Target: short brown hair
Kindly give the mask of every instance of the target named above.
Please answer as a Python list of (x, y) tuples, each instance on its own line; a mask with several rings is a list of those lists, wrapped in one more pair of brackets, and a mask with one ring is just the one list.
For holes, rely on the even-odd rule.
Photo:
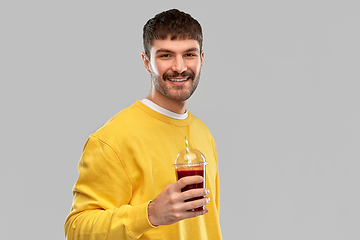
[(202, 30), (201, 26), (197, 20), (192, 17), (188, 14), (177, 9), (170, 9), (172, 10), (165, 11), (158, 14), (153, 18), (149, 19), (143, 28), (143, 42), (145, 54), (150, 58), (150, 52), (151, 44), (153, 39), (166, 39), (170, 36), (170, 40), (181, 39), (193, 39), (198, 41), (201, 51), (203, 39)]

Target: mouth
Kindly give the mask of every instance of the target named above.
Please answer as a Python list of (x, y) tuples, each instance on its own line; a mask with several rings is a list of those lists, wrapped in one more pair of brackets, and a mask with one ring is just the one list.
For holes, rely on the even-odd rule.
[(172, 82), (184, 82), (188, 80), (190, 78), (188, 77), (185, 77), (181, 78), (168, 78), (166, 79)]

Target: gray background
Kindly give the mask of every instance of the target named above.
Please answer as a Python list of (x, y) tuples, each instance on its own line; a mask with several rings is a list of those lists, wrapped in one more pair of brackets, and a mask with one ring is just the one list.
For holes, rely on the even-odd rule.
[(71, 206), (72, 196), (71, 190), (77, 178), (77, 164), (87, 137), (106, 122), (112, 116), (138, 99), (144, 98), (150, 90), (150, 79), (142, 64), (142, 28), (146, 21), (162, 10), (178, 8), (190, 13), (201, 22), (204, 30), (205, 61), (199, 88), (191, 99), (188, 108), (208, 125), (217, 142), (221, 185), (221, 225), (224, 239), (270, 240), (321, 239), (360, 239), (359, 174), (360, 146), (360, 72), (360, 20), (357, 1), (224, 1), (183, 1), (173, 5), (166, 1), (129, 2), (113, 1), (0, 1), (0, 42), (1, 166), (0, 170), (1, 204), (0, 240), (35, 239), (39, 240), (64, 239), (63, 224)]

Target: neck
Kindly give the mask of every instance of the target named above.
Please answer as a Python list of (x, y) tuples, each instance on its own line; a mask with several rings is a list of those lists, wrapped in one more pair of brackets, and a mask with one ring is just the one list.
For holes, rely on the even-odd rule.
[(163, 108), (164, 108), (175, 113), (182, 114), (183, 114), (187, 111), (186, 110), (187, 101), (174, 101), (169, 99), (162, 95), (158, 93), (155, 93), (153, 89), (148, 96), (146, 98)]

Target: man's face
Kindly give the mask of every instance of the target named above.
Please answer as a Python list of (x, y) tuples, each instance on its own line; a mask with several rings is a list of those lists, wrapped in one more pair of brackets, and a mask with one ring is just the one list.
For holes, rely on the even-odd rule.
[(160, 94), (173, 101), (186, 101), (192, 94), (195, 90), (199, 82), (203, 62), (204, 52), (200, 50), (199, 43), (195, 40), (190, 39), (182, 40), (172, 40), (168, 38), (164, 40), (153, 40), (151, 49), (150, 50), (150, 60), (148, 60), (148, 66), (145, 62), (145, 67), (151, 75), (153, 86)]

